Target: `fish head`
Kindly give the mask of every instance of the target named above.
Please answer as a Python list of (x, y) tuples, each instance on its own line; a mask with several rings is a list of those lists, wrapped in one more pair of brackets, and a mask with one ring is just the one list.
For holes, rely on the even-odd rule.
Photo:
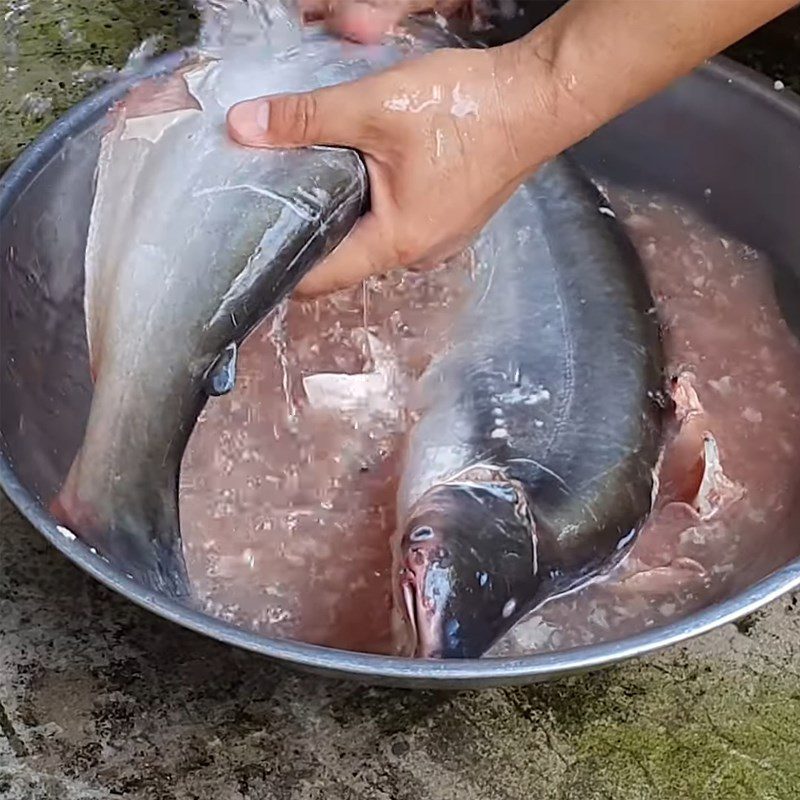
[(431, 658), (478, 658), (523, 614), (536, 594), (540, 583), (535, 524), (518, 489), (506, 482), (481, 483), (449, 483), (436, 486), (426, 492), (412, 508), (405, 525), (401, 542), (400, 602), (416, 643), (415, 656)]

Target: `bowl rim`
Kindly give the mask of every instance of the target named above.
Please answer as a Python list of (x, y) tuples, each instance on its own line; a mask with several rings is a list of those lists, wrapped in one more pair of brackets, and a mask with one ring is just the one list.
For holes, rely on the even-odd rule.
[[(82, 570), (107, 587), (150, 612), (204, 636), (304, 670), (369, 683), (409, 687), (468, 688), (535, 682), (612, 665), (684, 642), (743, 617), (800, 586), (800, 556), (734, 596), (668, 624), (656, 627), (617, 641), (582, 646), (561, 651), (537, 653), (522, 656), (475, 659), (430, 660), (356, 652), (260, 635), (207, 615), (142, 586), (115, 567), (56, 521), (17, 477), (8, 454), (0, 448), (0, 487), (20, 512), (46, 540)], [(27, 183), (52, 158), (73, 131), (100, 117), (109, 105), (133, 84), (176, 68), (187, 55), (185, 50), (155, 59), (144, 71), (120, 78), (82, 101), (51, 125), (24, 150), (0, 178), (0, 218), (6, 213)], [(776, 91), (772, 80), (721, 55), (698, 68), (709, 76), (732, 84), (800, 122), (800, 97), (788, 89)]]

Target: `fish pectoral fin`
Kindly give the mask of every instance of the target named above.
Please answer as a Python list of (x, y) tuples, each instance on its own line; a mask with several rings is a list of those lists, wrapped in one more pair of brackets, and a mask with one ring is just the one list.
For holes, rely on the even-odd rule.
[(210, 396), (219, 396), (224, 395), (232, 391), (235, 385), (238, 348), (235, 342), (228, 345), (215, 361), (207, 373), (205, 381), (205, 391)]

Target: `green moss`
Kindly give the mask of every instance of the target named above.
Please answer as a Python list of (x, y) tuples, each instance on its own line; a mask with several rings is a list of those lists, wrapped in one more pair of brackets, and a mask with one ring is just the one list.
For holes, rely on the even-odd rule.
[(196, 18), (190, 0), (105, 0), (99, 3), (88, 0), (31, 0), (26, 4), (0, 0), (0, 19), (4, 19), (0, 52), (0, 117), (3, 134), (0, 138), (0, 165), (8, 162), (48, 124), (100, 84), (110, 69), (123, 67), (132, 50), (149, 37), (158, 36), (161, 49), (172, 49), (192, 42), (196, 28)]
[(725, 664), (676, 651), (655, 660), (539, 686), (452, 695), (401, 694), (388, 691), (355, 692), (344, 700), (334, 715), (347, 721), (346, 729), (359, 728), (367, 718), (411, 746), (399, 748), (403, 763), (433, 764), (438, 772), (458, 776), (458, 787), (468, 787), (465, 797), (560, 800), (795, 800), (800, 782), (800, 681), (790, 661), (766, 668), (760, 657), (751, 672), (748, 664)]
[[(617, 711), (588, 725), (575, 740), (576, 764), (565, 787), (567, 792), (588, 800), (610, 796), (616, 798), (673, 797), (685, 800), (753, 800), (757, 798), (794, 799), (800, 782), (800, 736), (796, 723), (800, 710), (797, 675), (763, 676), (758, 680), (738, 681), (714, 671), (703, 672), (687, 665), (669, 670), (667, 680), (662, 672), (649, 668), (637, 670), (633, 685), (640, 691), (636, 700), (628, 702), (619, 691)], [(628, 682), (622, 679), (620, 689)]]

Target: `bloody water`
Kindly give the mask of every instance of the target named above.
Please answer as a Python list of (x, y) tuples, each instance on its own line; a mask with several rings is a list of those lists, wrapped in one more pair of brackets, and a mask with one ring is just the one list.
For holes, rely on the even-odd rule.
[[(415, 380), (447, 341), (447, 333), (470, 286), (470, 265), (463, 261), (427, 274), (391, 275), (345, 293), (308, 304), (293, 304), (254, 333), (241, 349), (236, 391), (209, 403), (190, 442), (181, 477), (181, 520), (188, 566), (196, 592), (207, 612), (259, 632), (356, 650), (391, 653), (391, 536), (394, 530), (394, 498)], [(614, 194), (614, 205), (642, 254), (664, 328), (667, 358), (681, 424), (672, 426), (660, 470), (660, 488), (654, 511), (628, 556), (610, 574), (564, 597), (554, 599), (520, 623), (494, 647), (492, 655), (561, 648), (618, 637), (667, 621), (752, 582), (800, 551), (800, 344), (779, 316), (767, 261), (749, 248), (725, 238), (697, 218), (666, 201), (626, 191)]]
[[(659, 486), (654, 508), (627, 557), (600, 580), (560, 598), (555, 598), (515, 626), (493, 649), (492, 655), (524, 654), (535, 650), (554, 650), (619, 638), (675, 619), (749, 585), (800, 552), (800, 342), (788, 329), (777, 307), (768, 262), (754, 250), (719, 234), (695, 216), (665, 200), (629, 192), (616, 194), (614, 205), (643, 258), (660, 317), (677, 418), (670, 427), (658, 474)], [(704, 452), (704, 437), (710, 440), (712, 463), (697, 465), (698, 454)]]
[(409, 393), (433, 354), (444, 346), (448, 327), (470, 282), (470, 266), (464, 258), (461, 263), (426, 274), (404, 273), (371, 280), (359, 288), (311, 303), (290, 303), (279, 315), (263, 324), (240, 349), (235, 392), (209, 403), (189, 444), (181, 475), (181, 516), (187, 562), (196, 592), (208, 612), (265, 633), (358, 650), (390, 652), (390, 536), (394, 527), (394, 502), (403, 437), (409, 423)]

